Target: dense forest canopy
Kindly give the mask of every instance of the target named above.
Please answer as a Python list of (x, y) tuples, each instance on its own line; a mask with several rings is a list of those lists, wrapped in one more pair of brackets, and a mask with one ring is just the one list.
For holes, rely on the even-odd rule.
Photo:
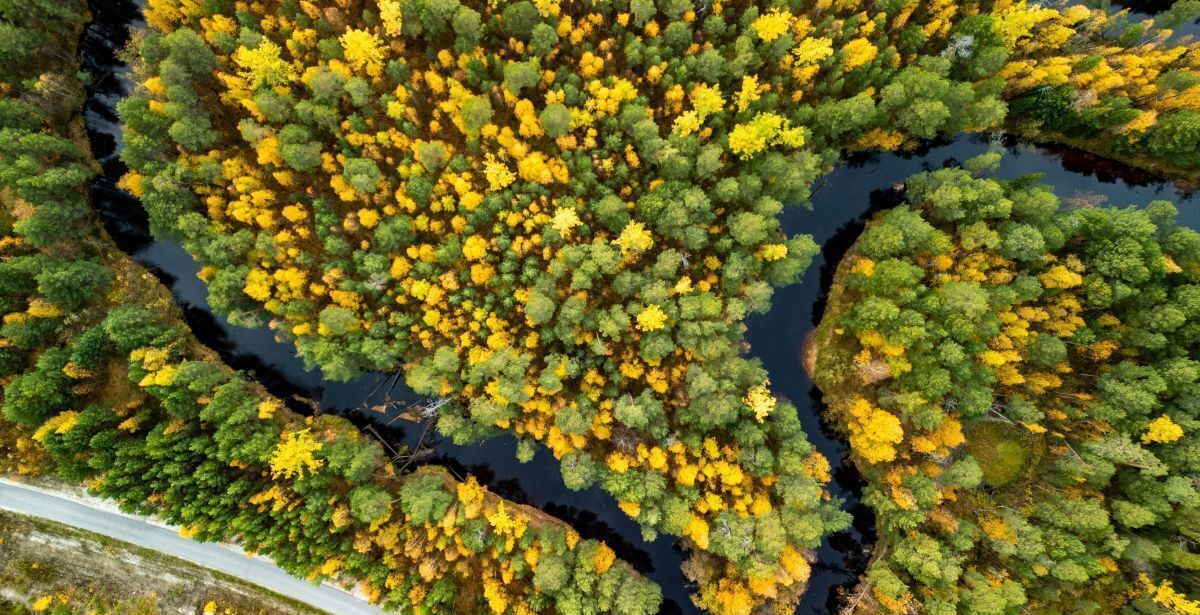
[[(0, 73), (0, 380), (3, 385), (3, 411), (0, 415), (0, 472), (29, 476), (52, 472), (71, 482), (85, 481), (93, 493), (117, 500), (125, 510), (151, 514), (182, 527), (182, 535), (210, 541), (235, 540), (249, 552), (266, 554), (291, 573), (314, 580), (333, 579), (362, 590), (370, 599), (397, 611), (434, 613), (495, 612), (621, 613), (649, 615), (658, 610), (662, 591), (623, 563), (606, 544), (589, 539), (537, 510), (489, 494), (472, 476), (461, 482), (433, 465), (408, 473), (345, 419), (332, 416), (300, 417), (243, 375), (232, 371), (190, 335), (164, 286), (119, 251), (91, 216), (84, 188), (96, 168), (79, 139), (83, 92), (72, 51), (87, 14), (83, 2), (0, 2), (0, 35), (21, 43), (0, 45), (5, 57)], [(90, 612), (63, 597), (53, 612)]]
[(1195, 48), (1166, 44), (1167, 32), (1083, 7), (1052, 9), (1020, 2), (626, 2), (358, 0), (196, 3), (154, 0), (146, 15), (152, 29), (136, 45), (139, 91), (120, 105), (127, 132), (125, 187), (144, 200), (155, 232), (179, 239), (203, 264), (214, 307), (243, 324), (268, 323), (332, 379), (401, 367), (416, 393), (441, 398), (439, 429), (462, 443), (503, 429), (518, 436), (523, 459), (541, 442), (559, 457), (567, 486), (602, 485), (650, 538), (661, 532), (682, 536), (697, 554), (686, 568), (706, 609), (741, 613), (769, 600), (786, 605), (797, 596), (809, 571), (801, 554), (848, 521), (827, 494), (828, 462), (809, 447), (790, 406), (778, 403), (758, 362), (742, 357), (744, 317), (768, 309), (773, 287), (796, 281), (817, 249), (809, 237), (784, 237), (776, 219), (783, 207), (806, 203), (809, 186), (845, 149), (894, 148), (941, 134), (1013, 124), (1186, 173), (1196, 170)]
[[(147, 0), (147, 25), (128, 50), (137, 89), (118, 105), (125, 129), (123, 188), (143, 200), (154, 234), (179, 241), (201, 264), (213, 307), (239, 325), (267, 324), (331, 379), (400, 369), (413, 391), (433, 399), (438, 429), (461, 444), (504, 431), (516, 435), (520, 459), (548, 446), (571, 489), (599, 484), (650, 540), (661, 533), (682, 537), (697, 606), (714, 613), (788, 612), (806, 585), (812, 549), (850, 520), (826, 488), (831, 466), (807, 441), (794, 408), (775, 397), (759, 361), (745, 357), (745, 317), (769, 309), (774, 288), (797, 281), (819, 249), (809, 236), (782, 233), (779, 213), (808, 203), (810, 185), (847, 151), (901, 149), (944, 134), (1005, 129), (1086, 148), (1183, 179), (1200, 179), (1200, 48), (1164, 28), (1200, 13), (1196, 0), (1179, 1), (1156, 23), (1096, 9), (1005, 1), (431, 0)], [(1020, 610), (1188, 609), (1197, 495), (1188, 433), (1194, 429), (1196, 234), (1171, 224), (1172, 209), (1064, 211), (1036, 182), (984, 179), (990, 159), (910, 180), (911, 203), (873, 224), (842, 268), (823, 331), (817, 374), (869, 484), (884, 536), (857, 603), (889, 611), (1004, 613)], [(4, 188), (0, 369), (5, 375), (2, 451), (13, 470), (55, 469), (141, 511), (156, 510), (205, 539), (236, 538), (304, 575), (353, 579), (390, 607), (423, 612), (653, 612), (661, 594), (600, 543), (435, 470), (399, 474), (377, 445), (335, 417), (301, 418), (221, 363), (181, 328), (160, 288), (116, 254), (95, 226), (82, 188), (95, 166), (71, 139), (80, 102), (74, 59), (62, 53), (85, 19), (78, 3), (0, 0), (0, 183)]]
[(920, 174), (905, 183), (909, 203), (877, 216), (839, 267), (834, 293), (817, 336), (816, 381), (832, 399), (831, 413), (849, 437), (854, 460), (869, 478), (864, 500), (877, 511), (885, 544), (869, 568), (863, 590), (882, 612), (956, 613), (1067, 612), (1192, 613), (1200, 606), (1180, 592), (1194, 593), (1200, 497), (1196, 480), (1200, 459), (1200, 233), (1174, 224), (1175, 207), (1163, 200), (1142, 208), (1067, 208), (1034, 176), (1005, 182), (987, 177), (1000, 155), (987, 155), (958, 167)]

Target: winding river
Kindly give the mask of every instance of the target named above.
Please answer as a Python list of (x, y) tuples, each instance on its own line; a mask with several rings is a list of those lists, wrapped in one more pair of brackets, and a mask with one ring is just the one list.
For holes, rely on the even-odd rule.
[[(115, 187), (125, 168), (118, 158), (122, 140), (114, 106), (125, 92), (128, 69), (117, 56), (129, 38), (129, 29), (144, 26), (135, 0), (89, 0), (94, 19), (81, 40), (81, 63), (91, 77), (86, 107), (86, 122), (93, 153), (104, 171), (91, 185), (92, 200), (113, 240), (170, 287), (198, 339), (219, 352), (232, 367), (244, 370), (303, 413), (334, 412), (348, 417), (395, 449), (428, 449), (418, 462), (444, 465), (461, 476), (471, 474), (501, 496), (537, 507), (572, 524), (582, 535), (607, 541), (619, 555), (664, 588), (664, 613), (695, 613), (687, 595), (691, 589), (679, 569), (684, 556), (669, 537), (644, 542), (638, 528), (598, 487), (575, 493), (564, 486), (555, 459), (544, 448), (527, 464), (515, 460), (515, 440), (504, 435), (471, 446), (458, 446), (419, 425), (400, 420), (396, 413), (365, 410), (384, 401), (420, 402), (389, 374), (372, 374), (344, 383), (326, 381), (318, 371), (306, 369), (290, 344), (277, 342), (269, 328), (239, 329), (210, 309), (195, 261), (176, 243), (156, 241), (148, 234), (145, 214), (137, 201)], [(1068, 204), (1143, 205), (1153, 199), (1173, 199), (1182, 211), (1181, 221), (1200, 228), (1200, 196), (1177, 191), (1172, 184), (1075, 150), (991, 139), (984, 135), (967, 135), (906, 154), (857, 155), (817, 182), (811, 208), (792, 207), (782, 215), (785, 232), (811, 234), (824, 250), (801, 282), (776, 292), (771, 312), (750, 319), (746, 338), (771, 374), (773, 392), (795, 404), (809, 438), (834, 466), (832, 491), (855, 517), (852, 528), (827, 538), (820, 547), (809, 587), (796, 613), (813, 615), (834, 613), (841, 593), (853, 584), (865, 566), (874, 537), (874, 516), (860, 501), (861, 483), (855, 470), (843, 461), (848, 447), (821, 423), (822, 400), (801, 366), (801, 345), (820, 317), (834, 266), (873, 213), (900, 202), (895, 186), (911, 174), (959, 162), (994, 147), (1006, 152), (1000, 174), (1006, 178), (1039, 171)], [(1195, 23), (1179, 30), (1196, 32)]]

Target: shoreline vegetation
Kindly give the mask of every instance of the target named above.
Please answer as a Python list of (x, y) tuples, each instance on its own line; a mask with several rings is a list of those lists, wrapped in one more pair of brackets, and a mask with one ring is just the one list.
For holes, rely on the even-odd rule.
[[(400, 475), (379, 444), (361, 435), (347, 420), (331, 416), (301, 417), (226, 365), (188, 331), (166, 287), (114, 245), (89, 209), (82, 184), (95, 173), (80, 116), (82, 92), (72, 55), (39, 53), (41, 46), (77, 40), (87, 15), (83, 3), (38, 2), (20, 15), (1, 15), (26, 41), (24, 74), (5, 74), (0, 110), (6, 119), (1, 150), (4, 216), (0, 283), (6, 289), (3, 326), (4, 418), (0, 423), (0, 468), (22, 476), (53, 471), (69, 482), (84, 482), (92, 493), (118, 501), (124, 510), (157, 515), (198, 540), (230, 540), (267, 555), (294, 574), (313, 579), (332, 578), (365, 591), (372, 600), (396, 603), (382, 592), (397, 591), (454, 609), (501, 606), (510, 599), (538, 600), (564, 613), (571, 608), (553, 603), (587, 587), (589, 608), (625, 613), (653, 613), (661, 594), (602, 543), (581, 539), (571, 528), (534, 508), (502, 500), (469, 478), (463, 483), (444, 470), (428, 466)], [(536, 579), (531, 567), (541, 561)]]
[(1160, 179), (1174, 183), (1179, 190), (1200, 190), (1200, 169), (1186, 169), (1163, 163), (1158, 157), (1143, 155), (1139, 156), (1130, 154), (1117, 155), (1095, 142), (1086, 139), (1070, 138), (1060, 134), (1048, 134), (1033, 130), (1023, 131), (1019, 126), (1011, 126), (1009, 133), (1029, 141), (1035, 145), (1044, 144), (1074, 148), (1150, 174)]

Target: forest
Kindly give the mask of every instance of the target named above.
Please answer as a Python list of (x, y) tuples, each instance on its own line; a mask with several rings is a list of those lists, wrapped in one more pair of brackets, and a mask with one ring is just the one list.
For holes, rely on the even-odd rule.
[[(70, 482), (85, 482), (93, 493), (119, 502), (124, 510), (155, 514), (198, 540), (237, 540), (248, 552), (265, 554), (299, 577), (340, 579), (359, 586), (371, 599), (398, 611), (463, 612), (484, 604), (494, 612), (655, 613), (661, 591), (616, 558), (613, 550), (535, 509), (501, 500), (470, 478), (462, 482), (435, 466), (404, 472), (381, 447), (341, 417), (302, 417), (224, 363), (191, 336), (165, 287), (113, 246), (88, 210), (83, 184), (95, 172), (94, 163), (76, 141), (82, 93), (72, 58), (49, 51), (62, 39), (77, 40), (85, 13), (82, 3), (67, 8), (48, 0), (31, 11), (27, 4), (2, 15), (25, 28), (11, 30), (28, 41), (18, 63), (25, 71), (3, 76), (10, 89), (0, 101), (5, 126), (0, 133), (4, 215), (0, 245), (0, 276), (4, 305), (0, 365), (5, 376), (3, 418), (0, 422), (0, 470), (25, 476), (51, 472)], [(43, 32), (44, 23), (61, 24), (62, 32)]]
[(813, 343), (819, 348), (813, 373), (869, 482), (863, 499), (875, 510), (889, 549), (877, 552), (866, 574), (869, 596), (883, 613), (1005, 613), (1022, 606), (1036, 612), (1159, 612), (1156, 605), (1184, 614), (1200, 609), (1174, 586), (1200, 564), (1192, 549), (1200, 503), (1196, 482), (1197, 394), (1200, 390), (1200, 232), (1175, 224), (1176, 209), (1169, 201), (1155, 201), (1142, 208), (1066, 208), (1035, 176), (1003, 181), (990, 177), (1000, 157), (991, 154), (954, 167), (912, 176), (905, 184), (907, 203), (874, 218), (839, 268), (833, 297)]
[[(822, 248), (807, 234), (785, 235), (780, 216), (809, 206), (814, 184), (849, 154), (907, 150), (960, 132), (1011, 133), (1083, 149), (1183, 183), (1200, 181), (1200, 45), (1170, 29), (1200, 16), (1200, 1), (1181, 0), (1151, 20), (1089, 6), (946, 0), (635, 0), (467, 2), (456, 0), (147, 0), (145, 22), (123, 54), (132, 67), (132, 92), (117, 104), (124, 132), (122, 188), (142, 203), (154, 236), (179, 243), (197, 260), (212, 308), (238, 327), (268, 327), (329, 380), (400, 372), (444, 437), (462, 445), (506, 433), (524, 462), (549, 449), (569, 489), (599, 488), (649, 541), (665, 534), (679, 541), (694, 606), (711, 613), (793, 613), (811, 574), (815, 548), (853, 521), (831, 490), (831, 462), (812, 445), (793, 404), (773, 393), (770, 374), (747, 352), (746, 319), (771, 309), (774, 290), (800, 281)], [(1175, 223), (1175, 206), (1160, 200), (1140, 208), (1067, 207), (1036, 177), (997, 179), (998, 154), (913, 176), (902, 186), (905, 203), (877, 215), (841, 262), (811, 347), (828, 420), (847, 441), (880, 535), (865, 575), (847, 598), (848, 613), (1200, 613), (1200, 481), (1200, 233)], [(300, 414), (195, 339), (168, 289), (113, 245), (88, 201), (87, 184), (99, 171), (81, 134), (84, 80), (73, 52), (89, 13), (81, 0), (0, 0), (0, 298), (1, 470), (18, 475), (53, 474), (135, 511), (158, 514), (200, 540), (233, 540), (304, 578), (339, 580), (395, 612), (657, 613), (662, 590), (600, 542), (535, 508), (506, 500), (433, 464), (413, 468), (341, 416)]]

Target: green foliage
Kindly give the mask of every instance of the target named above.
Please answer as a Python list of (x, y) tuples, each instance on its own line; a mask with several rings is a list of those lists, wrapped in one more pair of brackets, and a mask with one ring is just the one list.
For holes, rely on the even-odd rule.
[(1149, 132), (1147, 143), (1149, 152), (1155, 156), (1186, 167), (1200, 167), (1200, 110), (1187, 109), (1163, 117)]
[(540, 121), (547, 135), (553, 138), (559, 137), (567, 133), (570, 127), (571, 118), (568, 109), (563, 105), (559, 103), (555, 103), (546, 106), (539, 116)]
[[(776, 219), (784, 206), (805, 202), (809, 185), (843, 150), (894, 149), (943, 134), (999, 127), (1011, 99), (1014, 124), (1132, 157), (1150, 155), (1171, 168), (1196, 168), (1194, 118), (1171, 102), (1192, 96), (1195, 53), (1154, 53), (1150, 25), (1029, 5), (906, 3), (695, 3), (677, 0), (584, 3), (400, 0), (329, 5), (307, 2), (153, 4), (146, 15), (155, 32), (138, 41), (140, 90), (126, 104), (128, 185), (143, 198), (155, 234), (179, 239), (205, 265), (214, 307), (241, 325), (272, 321), (308, 361), (336, 379), (404, 366), (413, 388), (430, 395), (464, 395), (445, 406), (437, 424), (458, 442), (506, 429), (520, 433), (519, 456), (530, 457), (535, 439), (553, 447), (571, 487), (598, 482), (635, 514), (647, 535), (669, 530), (725, 560), (689, 566), (706, 609), (739, 613), (793, 600), (803, 585), (777, 566), (783, 539), (795, 551), (846, 523), (827, 498), (788, 406), (775, 407), (759, 365), (742, 357), (742, 320), (769, 307), (773, 286), (795, 282), (818, 251), (810, 239), (784, 236)], [(846, 313), (845, 325), (857, 333), (887, 331), (888, 341), (865, 367), (898, 383), (885, 411), (932, 441), (931, 463), (943, 463), (943, 417), (1047, 423), (1054, 409), (1033, 394), (996, 404), (999, 356), (981, 354), (1007, 328), (1002, 309), (1064, 294), (1043, 286), (1043, 255), (1060, 253), (1079, 232), (1046, 209), (1045, 199), (975, 178), (989, 166), (982, 161), (963, 172), (932, 173), (910, 181), (910, 193), (927, 207), (898, 210), (859, 242), (876, 271), (847, 285), (867, 297)], [(1154, 264), (1155, 250), (1166, 249), (1185, 272), (1195, 266), (1200, 239), (1177, 233), (1148, 241), (1145, 220), (1106, 221), (1083, 213), (1076, 220), (1097, 252), (1072, 254), (1087, 265), (1082, 294), (1090, 310), (1127, 310), (1134, 297), (1149, 297), (1152, 309), (1121, 314), (1121, 334), (1089, 324), (1071, 336), (1034, 334), (1019, 359), (1048, 373), (1098, 341), (1115, 342), (1170, 376), (1128, 365), (1097, 377), (1107, 397), (1086, 415), (1105, 427), (1136, 435), (1167, 398), (1185, 398), (1189, 368), (1156, 362), (1191, 334), (1192, 301), (1146, 290), (1168, 267)], [(127, 455), (157, 491), (134, 484), (135, 472), (112, 472), (113, 494), (185, 499), (197, 492), (249, 496), (258, 487), (225, 476), (232, 464), (263, 461), (280, 426), (257, 423), (254, 393), (182, 362), (179, 387), (148, 361), (131, 371), (175, 418), (198, 412), (215, 425), (192, 443), (129, 408)], [(6, 106), (0, 181), (32, 206), (14, 226), (34, 249), (72, 241), (88, 215), (80, 187), (93, 171), (82, 155)], [(979, 575), (938, 542), (965, 553), (975, 524), (957, 530), (909, 532), (893, 553), (903, 571), (878, 578), (885, 595), (901, 600), (905, 574), (936, 588), (920, 593), (928, 612), (996, 612), (1023, 606), (1020, 583)], [(105, 286), (90, 275), (37, 274), (38, 291), (16, 271), (10, 304), (44, 315), (4, 325), (6, 364), (23, 365), (65, 322), (28, 299), (36, 292), (67, 308)], [(54, 108), (55, 81), (38, 73), (55, 55), (57, 27), (9, 28), (19, 11), (8, 6), (0, 35), (0, 62), (30, 70), (4, 82), (41, 108)], [(1119, 479), (1131, 459), (1154, 480), (1170, 468), (1130, 437), (1092, 440), (1060, 472), (1094, 490)], [(105, 351), (179, 351), (151, 317), (118, 309), (71, 354), (93, 369)], [(926, 269), (906, 261), (915, 253), (946, 254), (951, 248), (1010, 260), (1011, 284), (983, 284), (971, 274), (921, 293)], [(893, 484), (898, 528), (932, 507), (940, 489), (978, 484), (984, 469), (957, 458), (941, 476), (911, 476)], [(554, 606), (649, 612), (652, 591), (629, 588), (619, 572)], [(320, 443), (329, 475), (366, 482), (378, 456), (331, 436)], [(409, 611), (454, 603), (453, 588), (434, 587), (421, 605), (408, 604), (412, 583), (350, 557), (345, 564), (387, 585)], [(1053, 536), (1053, 579), (1080, 584), (1100, 569), (1071, 541)], [(298, 484), (305, 510), (280, 512), (294, 536), (336, 513), (320, 509), (325, 476)], [(26, 13), (36, 20), (77, 24), (80, 16), (38, 1)], [(431, 522), (448, 507), (410, 491), (409, 513)], [(293, 568), (306, 574), (346, 548), (346, 531), (337, 550), (298, 555)], [(371, 492), (352, 490), (351, 515), (361, 522), (380, 508)], [(253, 526), (189, 509), (179, 515), (204, 528)], [(1088, 73), (1115, 65), (1121, 85)], [(1133, 525), (1147, 516), (1128, 506), (1121, 513)], [(754, 505), (754, 524), (730, 518)], [(1160, 515), (1158, 505), (1116, 498)], [(1191, 553), (1162, 556), (1178, 567)], [(1195, 12), (1183, 2), (1170, 19)], [(103, 444), (124, 437), (107, 428)]]
[[(887, 552), (871, 564), (867, 577), (895, 611), (1008, 613), (1023, 607), (1054, 612), (1091, 599), (1114, 611), (1125, 599), (1093, 587), (1182, 581), (1196, 555), (1177, 543), (1177, 530), (1195, 516), (1200, 500), (1163, 494), (1189, 477), (1197, 409), (1191, 400), (1200, 379), (1200, 330), (1186, 323), (1199, 273), (1190, 251), (1200, 234), (1174, 223), (1175, 207), (1158, 201), (1142, 209), (1060, 209), (1052, 193), (1029, 178), (1007, 181), (981, 177), (995, 161), (967, 161), (968, 171), (953, 168), (918, 174), (907, 181), (909, 203), (875, 218), (836, 275), (834, 296), (817, 336), (840, 350), (817, 358), (817, 384), (837, 396), (832, 405), (870, 482), (863, 499), (876, 509)], [(863, 410), (877, 406), (900, 423), (897, 449), (880, 464), (877, 441), (888, 422)], [(1181, 560), (1162, 557), (1167, 550), (1181, 554)]]
[(312, 140), (310, 129), (304, 126), (292, 124), (287, 124), (279, 133), (279, 154), (283, 161), (294, 170), (303, 172), (317, 167), (322, 161), (321, 153), (323, 148), (320, 143)]
[(361, 158), (355, 158), (346, 160), (344, 167), (347, 182), (357, 190), (367, 193), (375, 192), (378, 188), (381, 177), (378, 167), (374, 161)]
[(504, 85), (507, 90), (514, 94), (520, 94), (522, 90), (533, 87), (537, 83), (539, 76), (537, 65), (533, 60), (528, 62), (510, 62), (505, 65), (503, 70), (504, 78)]
[[(125, 510), (157, 515), (201, 540), (234, 542), (275, 559), (283, 569), (305, 578), (342, 578), (379, 588), (378, 599), (393, 611), (411, 611), (416, 590), (425, 596), (420, 608), (432, 613), (453, 613), (488, 583), (477, 574), (497, 567), (495, 539), (470, 555), (451, 540), (447, 546), (467, 569), (442, 570), (445, 554), (404, 555), (398, 546), (428, 539), (430, 528), (441, 528), (447, 537), (469, 522), (453, 492), (459, 486), (476, 489), (473, 515), (492, 515), (508, 504), (507, 523), (496, 529), (512, 537), (517, 523), (526, 531), (512, 560), (520, 563), (535, 534), (558, 523), (487, 493), (473, 482), (463, 485), (435, 467), (399, 476), (376, 444), (336, 416), (301, 418), (216, 359), (183, 329), (175, 314), (160, 303), (169, 293), (119, 253), (88, 217), (83, 185), (96, 167), (72, 142), (51, 133), (74, 134), (80, 89), (73, 65), (61, 76), (57, 64), (71, 60), (86, 10), (82, 3), (36, 0), (21, 7), (0, 1), (0, 41), (14, 34), (34, 57), (0, 48), (0, 56), (21, 61), (1, 64), (0, 200), (4, 206), (0, 267), (1, 369), (4, 379), (0, 449), (5, 471), (38, 472), (51, 469), (68, 482), (90, 480), (95, 494), (117, 500)], [(147, 37), (142, 56), (162, 62), (166, 117), (158, 116), (143, 99), (121, 103), (143, 134), (129, 136), (126, 154), (139, 161), (161, 160), (161, 141), (169, 139), (188, 149), (205, 149), (211, 140), (208, 121), (191, 88), (203, 89), (217, 56), (193, 30)], [(242, 247), (273, 248), (247, 234), (203, 239), (198, 231), (208, 223), (190, 208), (199, 200), (182, 181), (220, 176), (221, 165), (208, 159), (187, 175), (181, 164), (165, 163), (159, 183), (132, 181), (129, 189), (143, 191), (155, 230), (179, 230), (185, 243), (228, 265)], [(310, 170), (324, 163), (316, 125), (288, 124), (279, 135), (281, 172)], [(590, 560), (568, 571), (567, 586), (598, 579), (611, 585), (627, 578), (632, 592), (646, 597), (645, 581), (617, 561), (603, 576)], [(244, 269), (215, 273), (213, 305), (236, 306), (248, 273)], [(374, 190), (383, 179), (374, 160), (351, 158), (345, 162), (346, 182), (355, 190)], [(279, 92), (262, 90), (253, 99), (268, 121), (291, 121), (293, 100)], [(298, 441), (288, 454), (303, 465), (302, 475), (289, 480), (274, 473), (280, 451)], [(511, 597), (532, 603), (531, 569), (517, 567)], [(320, 321), (340, 333), (360, 324), (331, 309)], [(386, 242), (411, 235), (412, 227), (390, 220), (379, 229)], [(343, 88), (357, 105), (369, 91), (363, 78), (351, 78)], [(312, 83), (322, 96), (344, 84), (318, 75)], [(227, 55), (237, 44), (224, 32), (212, 43)], [(263, 127), (242, 123), (246, 136), (264, 137)], [(406, 519), (399, 509), (416, 511), (431, 527)], [(417, 574), (428, 562), (438, 573), (436, 580)], [(321, 115), (295, 107), (300, 122)], [(386, 272), (388, 263), (370, 262), (364, 268)], [(599, 543), (584, 540), (576, 547), (594, 552)], [(244, 30), (240, 38), (256, 46), (253, 34)], [(246, 322), (256, 317), (250, 312), (232, 320)], [(481, 596), (473, 605), (487, 609)]]
[(490, 103), (487, 98), (480, 96), (474, 96), (464, 101), (462, 105), (462, 111), (463, 117), (468, 133), (475, 134), (492, 120), (494, 111)]
[(97, 262), (83, 260), (63, 264), (59, 266), (49, 267), (37, 275), (38, 290), (50, 301), (69, 311), (77, 309), (97, 295), (110, 281), (110, 273), (106, 267)]
[(39, 358), (33, 370), (17, 377), (4, 387), (4, 402), (3, 406), (4, 418), (9, 421), (30, 427), (37, 427), (55, 413), (66, 409), (72, 398), (68, 390), (69, 380), (62, 370), (68, 358), (64, 349), (56, 348), (47, 351)]
[(114, 345), (118, 353), (125, 355), (138, 348), (165, 345), (178, 336), (178, 332), (174, 330), (148, 309), (137, 305), (123, 305), (112, 310), (104, 320), (102, 326), (108, 338)]
[(350, 504), (351, 512), (356, 519), (364, 523), (370, 523), (383, 518), (391, 511), (392, 495), (374, 486), (364, 485), (353, 490), (350, 495)]
[(435, 523), (443, 518), (454, 498), (451, 494), (447, 492), (440, 478), (433, 475), (425, 475), (406, 483), (401, 492), (401, 508), (406, 515), (411, 515), (413, 523), (420, 525), (427, 523)]

